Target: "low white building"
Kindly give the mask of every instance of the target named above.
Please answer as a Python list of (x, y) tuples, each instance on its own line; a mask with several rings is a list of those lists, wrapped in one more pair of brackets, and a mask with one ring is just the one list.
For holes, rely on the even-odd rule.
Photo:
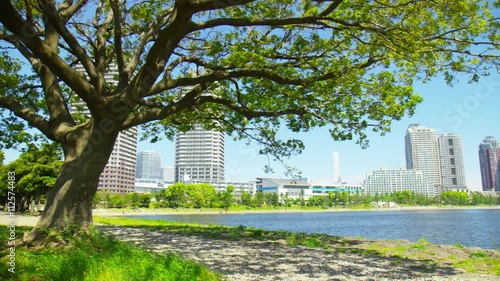
[(312, 195), (312, 191), (311, 186), (308, 182), (299, 180), (287, 179), (260, 178), (259, 178), (257, 178), (256, 186), (257, 192), (268, 193), (287, 194), (291, 198), (297, 198), (300, 196), (301, 190), (304, 190), (304, 198), (307, 198)]
[(418, 193), (430, 197), (435, 197), (434, 186), (428, 182), (427, 178), (425, 178), (423, 172), (421, 171), (410, 169), (395, 169), (397, 170), (380, 169), (367, 174), (364, 183), (364, 191), (371, 195), (380, 194), (390, 194), (399, 191), (407, 190), (411, 192)]
[(328, 195), (329, 192), (341, 192), (346, 191), (351, 194), (356, 193), (362, 193), (362, 185), (353, 185), (345, 183), (326, 184), (324, 183), (307, 182), (307, 179), (301, 179), (297, 180), (289, 179), (257, 178), (257, 179), (257, 192), (268, 193), (287, 194), (291, 198), (299, 198), (302, 189), (304, 195), (304, 199), (307, 199), (311, 196), (321, 196)]
[(167, 185), (164, 185), (163, 183), (156, 179), (136, 179), (135, 184), (135, 192), (138, 193), (153, 193), (158, 192), (164, 188), (167, 188)]

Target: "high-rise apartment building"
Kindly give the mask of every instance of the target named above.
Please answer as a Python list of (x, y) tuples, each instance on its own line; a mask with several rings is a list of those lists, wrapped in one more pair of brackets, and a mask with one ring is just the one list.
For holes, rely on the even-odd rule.
[[(135, 188), (137, 141), (137, 128), (134, 127), (119, 133), (113, 148), (113, 150), (107, 163), (99, 178), (98, 189), (109, 191), (113, 193), (121, 193), (134, 192)], [(118, 74), (116, 65), (111, 65), (105, 75), (106, 82), (110, 84), (117, 84), (116, 78)], [(88, 116), (91, 114), (84, 105), (83, 101), (76, 101), (71, 105), (71, 110)], [(75, 69), (85, 74), (85, 70), (82, 65), (76, 65)]]
[(105, 190), (115, 193), (126, 193), (135, 191), (136, 160), (137, 142), (137, 128), (133, 127), (125, 131), (120, 132), (114, 145), (113, 150), (106, 166), (100, 176), (98, 185), (98, 189)]
[(200, 126), (196, 126), (193, 130), (182, 133), (181, 131), (176, 135), (175, 152), (175, 182), (182, 182), (193, 181), (214, 182), (224, 181), (225, 141), (224, 133), (216, 131), (205, 130)]
[(483, 191), (494, 191), (492, 190), (500, 191), (500, 148), (498, 143), (494, 136), (487, 136), (479, 146), (479, 158)]
[(443, 134), (438, 137), (438, 143), (440, 160), (442, 188), (444, 189), (465, 189), (466, 187), (463, 153), (462, 144), (460, 136), (455, 134), (451, 134)]
[(407, 169), (413, 169), (421, 171), (430, 184), (436, 189), (442, 186), (441, 180), (440, 161), (436, 130), (429, 128), (414, 123), (409, 125), (406, 133), (405, 140), (406, 163)]
[(161, 157), (159, 152), (151, 151), (142, 151), (137, 154), (137, 160), (136, 179), (151, 179), (162, 180)]

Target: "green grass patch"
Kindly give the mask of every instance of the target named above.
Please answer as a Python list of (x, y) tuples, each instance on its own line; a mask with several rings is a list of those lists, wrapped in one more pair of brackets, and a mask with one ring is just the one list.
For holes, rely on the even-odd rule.
[(484, 273), (488, 274), (492, 274), (500, 276), (500, 263), (499, 259), (493, 258), (487, 256), (481, 257), (472, 256), (470, 259), (454, 262), (453, 266), (457, 268), (461, 268), (469, 272), (474, 273), (480, 270)]
[[(28, 280), (32, 281), (39, 280), (63, 281), (67, 280), (98, 281), (114, 280), (118, 281), (149, 280), (164, 280), (181, 281), (204, 280), (215, 281), (222, 280), (220, 275), (211, 271), (199, 264), (184, 259), (175, 254), (163, 255), (148, 251), (117, 240), (94, 229), (89, 235), (85, 235), (79, 238), (72, 238), (69, 242), (68, 247), (60, 248), (48, 248), (34, 251), (21, 246), (16, 249), (15, 274), (8, 271), (7, 257), (8, 249), (3, 249), (0, 253), (0, 280)], [(0, 236), (4, 242), (9, 230), (5, 227), (0, 227)], [(29, 228), (16, 227), (17, 237), (21, 237), (23, 230), (28, 232)]]
[[(300, 245), (313, 248), (332, 249), (331, 243), (340, 243), (338, 237), (321, 234), (315, 234), (295, 233), (288, 231), (270, 231), (252, 227), (240, 226), (231, 227), (216, 225), (206, 225), (194, 223), (186, 223), (167, 221), (117, 217), (96, 217), (93, 221), (103, 224), (116, 225), (143, 228), (166, 231), (170, 233), (175, 233), (185, 235), (195, 235), (215, 239), (238, 240), (261, 240), (272, 241), (283, 240), (287, 241), (289, 245), (295, 246)], [(348, 245), (348, 241), (344, 241), (344, 245)]]

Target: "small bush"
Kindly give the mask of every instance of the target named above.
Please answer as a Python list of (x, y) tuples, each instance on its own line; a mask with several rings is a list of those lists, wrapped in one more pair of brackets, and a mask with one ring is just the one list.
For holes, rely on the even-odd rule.
[(487, 254), (483, 252), (473, 252), (475, 253), (471, 253), (470, 256), (472, 258), (483, 258), (487, 257)]

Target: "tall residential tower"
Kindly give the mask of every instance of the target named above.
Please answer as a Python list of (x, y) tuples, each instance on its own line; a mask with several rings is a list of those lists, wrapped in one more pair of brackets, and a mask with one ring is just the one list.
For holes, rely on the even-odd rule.
[[(105, 190), (115, 193), (120, 193), (135, 192), (136, 161), (137, 153), (137, 136), (138, 132), (136, 127), (134, 127), (119, 133), (114, 145), (113, 150), (107, 163), (99, 178), (98, 189)], [(117, 84), (116, 78), (118, 75), (117, 66), (112, 63), (105, 75), (106, 82), (110, 84)], [(77, 101), (72, 104), (71, 109), (74, 112), (78, 112), (85, 116), (90, 116), (90, 112), (85, 106), (84, 101)], [(75, 66), (75, 70), (85, 73), (83, 66), (79, 64)]]
[(494, 136), (487, 136), (479, 146), (479, 158), (483, 191), (494, 191), (492, 190), (500, 191), (500, 171), (499, 167), (500, 161), (500, 148), (498, 143)]
[(193, 181), (214, 182), (224, 181), (225, 142), (225, 138), (224, 133), (216, 131), (206, 130), (197, 125), (193, 130), (183, 133), (179, 132), (176, 136), (175, 151), (175, 182), (182, 182)]
[(463, 155), (462, 144), (460, 136), (455, 134), (451, 134), (443, 134), (438, 137), (438, 142), (440, 159), (441, 177), (443, 189), (465, 189), (466, 187)]
[(440, 165), (439, 152), (438, 148), (437, 135), (435, 130), (414, 123), (409, 125), (406, 133), (405, 140), (406, 163), (407, 169), (413, 169), (421, 171), (426, 179), (427, 179), (430, 185), (437, 189), (442, 186), (441, 180)]
[(125, 131), (120, 132), (117, 138), (111, 155), (106, 165), (99, 178), (98, 189), (105, 190), (115, 193), (126, 193), (135, 191), (136, 160), (137, 142), (137, 128), (133, 127)]

